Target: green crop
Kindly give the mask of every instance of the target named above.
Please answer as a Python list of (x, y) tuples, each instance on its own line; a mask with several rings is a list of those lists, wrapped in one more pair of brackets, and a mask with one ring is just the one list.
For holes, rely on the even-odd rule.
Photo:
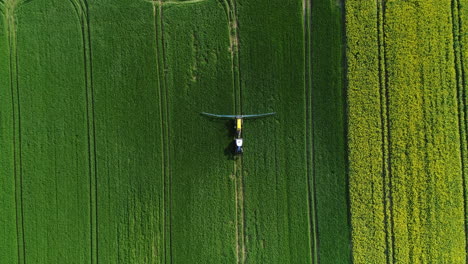
[[(14, 122), (9, 118), (2, 118), (5, 116), (12, 116), (12, 85), (10, 61), (10, 49), (9, 45), (11, 37), (9, 33), (9, 27), (6, 22), (6, 14), (0, 1), (0, 86), (1, 90), (0, 95), (0, 112), (2, 116), (0, 119), (0, 148), (2, 152), (0, 156), (0, 184), (1, 188), (0, 195), (0, 206), (1, 210), (0, 219), (0, 225), (4, 228), (1, 228), (0, 235), (3, 239), (0, 243), (0, 259), (13, 264), (16, 260), (17, 250), (17, 235), (15, 201), (16, 200), (15, 189), (16, 181), (14, 175), (14, 147), (12, 143), (14, 140)], [(8, 175), (11, 177), (5, 177), (2, 175)]]
[[(468, 54), (465, 0), (312, 1), (248, 0), (131, 1), (125, 0), (0, 0), (0, 238), (0, 262), (11, 263), (377, 263), (465, 263), (468, 183), (466, 69)], [(199, 115), (200, 111), (221, 114), (253, 114), (276, 111), (277, 116), (244, 122), (245, 156), (233, 158), (230, 148), (232, 123), (215, 121)]]
[[(347, 198), (344, 94), (343, 1), (326, 0), (318, 2), (267, 0), (154, 0), (0, 0), (0, 224), (0, 263), (318, 263), (348, 263), (351, 258), (349, 245), (350, 233)], [(211, 120), (198, 114), (204, 112), (224, 114), (254, 114), (274, 111), (279, 114), (268, 119), (248, 121), (244, 124), (245, 156), (233, 158), (230, 148), (232, 124)]]

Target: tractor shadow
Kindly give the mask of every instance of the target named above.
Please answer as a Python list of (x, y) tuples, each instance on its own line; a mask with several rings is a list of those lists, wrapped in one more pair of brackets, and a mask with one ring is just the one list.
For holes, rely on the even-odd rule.
[(227, 122), (225, 122), (226, 131), (226, 137), (230, 139), (230, 142), (224, 150), (224, 154), (227, 158), (229, 160), (235, 160), (235, 143), (234, 138), (236, 133), (235, 126), (235, 120), (227, 120)]
[(228, 160), (235, 160), (236, 156), (235, 151), (235, 141), (234, 139), (236, 134), (235, 123), (235, 119), (223, 120), (207, 117), (211, 121), (224, 123), (225, 127), (224, 131), (226, 131), (225, 136), (229, 139), (229, 143), (224, 149), (224, 154)]

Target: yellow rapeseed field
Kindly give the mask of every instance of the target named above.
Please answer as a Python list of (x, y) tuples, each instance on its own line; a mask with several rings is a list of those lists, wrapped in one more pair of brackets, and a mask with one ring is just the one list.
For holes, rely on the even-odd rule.
[(414, 0), (410, 1), (393, 0), (389, 1), (347, 1), (346, 13), (348, 73), (349, 155), (352, 242), (354, 263), (464, 263), (466, 256), (466, 214), (465, 210), (466, 146), (466, 91), (464, 66), (467, 58), (463, 22), (467, 12), (459, 1)]

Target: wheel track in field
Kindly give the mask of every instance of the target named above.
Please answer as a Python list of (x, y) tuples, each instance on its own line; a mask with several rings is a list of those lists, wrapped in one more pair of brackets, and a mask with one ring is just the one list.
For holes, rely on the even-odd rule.
[(171, 194), (170, 156), (170, 130), (169, 109), (167, 83), (167, 79), (165, 74), (166, 64), (167, 66), (166, 60), (164, 42), (163, 5), (166, 3), (161, 0), (156, 1), (152, 1), (154, 18), (156, 53), (158, 55), (157, 62), (158, 86), (161, 127), (161, 137), (163, 158), (161, 164), (163, 169), (162, 174), (163, 190), (162, 195), (163, 199), (162, 214), (163, 229), (162, 236), (162, 248), (164, 252), (164, 256), (161, 263), (172, 263), (172, 252), (171, 209), (172, 207)]
[[(229, 44), (229, 50), (231, 54), (231, 69), (233, 85), (234, 112), (237, 114), (242, 114), (242, 88), (240, 83), (241, 75), (239, 53), (239, 39), (238, 24), (236, 0), (218, 0), (224, 8), (228, 24)], [(234, 182), (235, 193), (236, 215), (235, 228), (236, 226), (236, 255), (237, 263), (245, 263), (247, 259), (246, 238), (245, 197), (245, 186), (242, 167), (242, 157), (236, 157), (234, 163), (234, 173), (235, 177)]]
[[(12, 100), (14, 108), (13, 115), (15, 140), (13, 141), (15, 152), (15, 164), (17, 219), (18, 259), (19, 263), (26, 263), (24, 229), (24, 218), (22, 189), (21, 160), (21, 138), (20, 115), (20, 103), (18, 79), (18, 63), (16, 41), (16, 22), (14, 16), (16, 11), (19, 7), (32, 1), (33, 0), (24, 0), (20, 1), (0, 2), (0, 11), (7, 16), (10, 56), (10, 73), (12, 94), (13, 96)], [(87, 7), (85, 3), (70, 0), (74, 8), (80, 22), (83, 40), (83, 49), (85, 68), (86, 93), (88, 132), (89, 167), (90, 177), (90, 208), (91, 256), (91, 263), (97, 263), (97, 216), (96, 197), (97, 199), (95, 164), (95, 143), (94, 122), (94, 109), (92, 97), (92, 90), (91, 63), (89, 35), (89, 23), (86, 13)]]
[(17, 33), (15, 14), (17, 10), (25, 1), (7, 1), (2, 3), (3, 8), (2, 9), (5, 16), (7, 27), (8, 46), (10, 55), (9, 61), (10, 69), (10, 86), (12, 98), (13, 114), (12, 118), (13, 124), (13, 135), (14, 167), (15, 189), (16, 218), (18, 259), (18, 263), (26, 263), (24, 228), (23, 187), (23, 181), (21, 169), (22, 168), (21, 149), (21, 128), (20, 97), (18, 79), (18, 74)]
[(451, 0), (452, 16), (453, 38), (454, 64), (456, 77), (457, 93), (458, 115), (460, 142), (460, 147), (462, 175), (463, 189), (465, 224), (464, 223), (465, 233), (465, 251), (468, 252), (468, 240), (467, 231), (468, 217), (467, 206), (468, 201), (467, 192), (467, 180), (468, 172), (466, 167), (467, 165), (467, 130), (466, 119), (467, 115), (465, 102), (466, 96), (465, 86), (466, 87), (464, 60), (463, 51), (463, 38), (462, 19), (460, 15), (461, 9), (460, 0)]
[(208, 0), (198, 0), (180, 1), (170, 1), (152, 0), (144, 0), (145, 2), (149, 2), (153, 4), (158, 6), (177, 5), (186, 5), (195, 4), (207, 1)]
[[(95, 136), (94, 101), (92, 81), (92, 61), (89, 22), (87, 14), (88, 9), (87, 4), (84, 0), (69, 0), (75, 11), (81, 27), (81, 33), (83, 44), (83, 59), (85, 71), (86, 100), (87, 114), (88, 138), (88, 159), (90, 178), (90, 241), (91, 251), (90, 258), (91, 263), (98, 263), (97, 240), (97, 182)], [(21, 211), (17, 213), (17, 223), (18, 229), (17, 234), (18, 238), (18, 254), (19, 263), (26, 263), (24, 228), (24, 216), (22, 190), (21, 159), (21, 137), (20, 116), (20, 103), (18, 78), (18, 69), (16, 41), (16, 31), (14, 14), (19, 7), (33, 1), (34, 0), (19, 0), (21, 1), (0, 2), (0, 11), (6, 14), (8, 21), (8, 31), (10, 46), (10, 68), (12, 92), (13, 96), (14, 116), (15, 138), (14, 144), (15, 152), (16, 202)]]
[(86, 91), (85, 95), (86, 109), (87, 134), (88, 148), (89, 184), (90, 198), (89, 196), (90, 206), (90, 259), (91, 263), (98, 263), (98, 213), (97, 168), (97, 151), (96, 146), (95, 115), (94, 94), (92, 62), (92, 54), (90, 28), (90, 22), (89, 17), (88, 4), (86, 0), (69, 0), (73, 7), (79, 21), (81, 28), (81, 34), (83, 50), (83, 58), (85, 77), (85, 87)]
[(392, 184), (391, 180), (392, 176), (391, 160), (390, 135), (389, 96), (387, 69), (387, 57), (385, 48), (386, 44), (385, 39), (385, 15), (386, 5), (384, 0), (377, 0), (377, 30), (378, 34), (377, 38), (378, 42), (378, 53), (379, 63), (378, 67), (379, 77), (380, 103), (381, 110), (380, 114), (381, 124), (382, 153), (383, 193), (384, 219), (386, 250), (386, 261), (388, 264), (392, 264), (395, 259), (394, 237), (392, 211), (393, 204), (392, 193)]
[(311, 60), (312, 55), (311, 46), (312, 42), (311, 37), (311, 9), (312, 1), (308, 0), (303, 0), (303, 17), (304, 39), (305, 65), (305, 77), (304, 75), (305, 83), (304, 94), (306, 102), (305, 108), (306, 116), (306, 136), (305, 141), (306, 151), (305, 149), (307, 162), (306, 161), (307, 181), (308, 185), (307, 188), (308, 210), (310, 241), (310, 251), (312, 263), (319, 263), (318, 244), (318, 222), (316, 210), (317, 206), (316, 201), (316, 190), (315, 192), (316, 184), (314, 174), (314, 159), (313, 155), (314, 151), (314, 146), (312, 138), (313, 129), (312, 112), (312, 97), (311, 93), (312, 85), (312, 64)]
[[(170, 123), (169, 109), (168, 88), (166, 74), (166, 57), (164, 35), (164, 11), (172, 6), (178, 6), (196, 4), (208, 1), (206, 0), (176, 1), (150, 0), (143, 0), (153, 4), (154, 22), (156, 35), (155, 40), (156, 46), (158, 74), (159, 101), (161, 118), (161, 136), (163, 159), (162, 165), (163, 169), (163, 178), (164, 186), (163, 195), (164, 213), (163, 222), (164, 230), (163, 239), (165, 255), (163, 263), (172, 263), (172, 248), (171, 213), (172, 203), (170, 165), (170, 150), (169, 146), (170, 138), (169, 121)], [(239, 158), (234, 164), (234, 175), (236, 176), (234, 180), (236, 200), (236, 242), (238, 262), (244, 261), (238, 256), (245, 250), (244, 239), (238, 239), (244, 235), (243, 226), (244, 221), (238, 221), (244, 218), (243, 210), (244, 206), (243, 197), (242, 162)], [(235, 83), (233, 86), (235, 106), (233, 111), (240, 112), (240, 89), (238, 83), (240, 78), (236, 78), (238, 75), (238, 55), (237, 45), (233, 45), (233, 38), (231, 18), (236, 16), (231, 16), (229, 12), (233, 10), (231, 7), (234, 3), (227, 3), (231, 0), (219, 0), (228, 14), (230, 43), (230, 49), (232, 56), (232, 63), (233, 79)]]

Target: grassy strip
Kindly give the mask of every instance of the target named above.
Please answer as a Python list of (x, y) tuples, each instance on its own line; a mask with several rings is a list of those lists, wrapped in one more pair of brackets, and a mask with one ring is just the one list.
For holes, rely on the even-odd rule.
[(354, 263), (387, 263), (387, 231), (385, 221), (385, 211), (383, 191), (385, 187), (383, 178), (385, 165), (383, 149), (383, 125), (380, 87), (381, 81), (379, 50), (378, 14), (376, 2), (348, 1), (346, 5), (346, 20), (348, 73), (347, 77), (348, 85), (348, 140), (349, 162), (349, 185), (351, 208), (353, 259)]
[(3, 8), (3, 4), (0, 1), (0, 116), (0, 148), (2, 155), (0, 155), (0, 184), (0, 207), (2, 212), (0, 215), (0, 226), (2, 226), (0, 233), (0, 259), (8, 263), (18, 263), (18, 251), (16, 226), (17, 228), (16, 217), (14, 163), (14, 129), (13, 131), (14, 123), (12, 97), (12, 84), (11, 80), (9, 42), (8, 21)]

